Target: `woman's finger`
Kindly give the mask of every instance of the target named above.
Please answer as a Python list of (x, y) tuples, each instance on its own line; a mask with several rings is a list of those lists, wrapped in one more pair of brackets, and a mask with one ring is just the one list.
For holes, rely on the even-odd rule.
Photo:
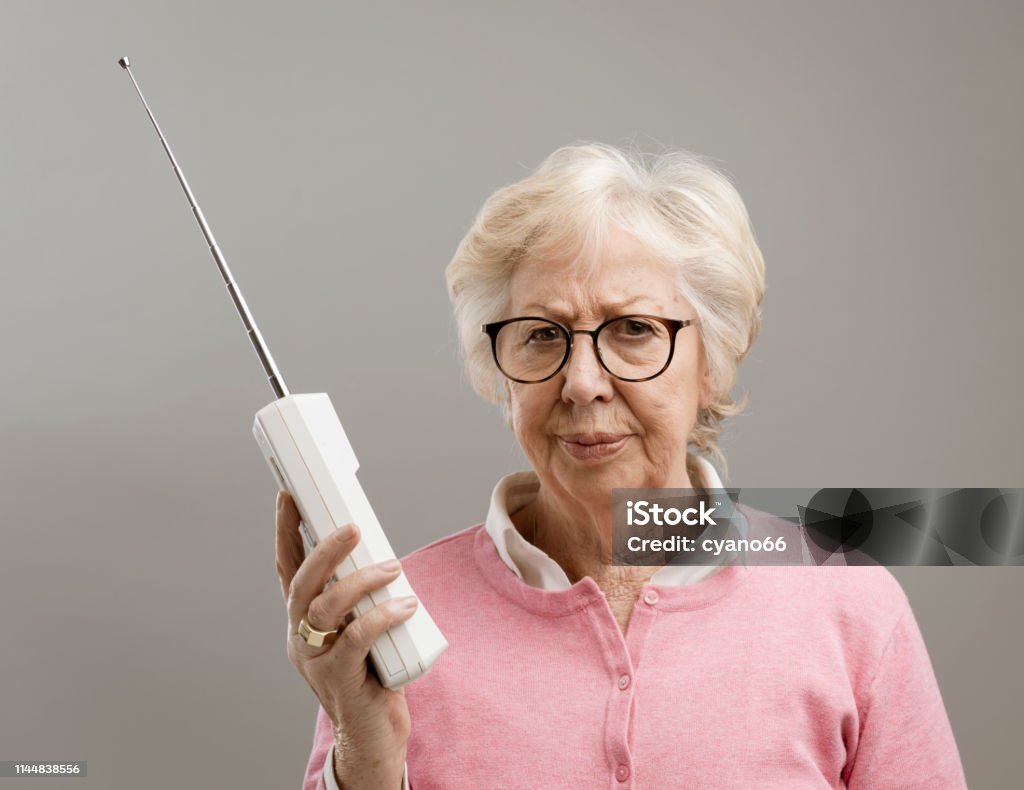
[(333, 584), (310, 602), (305, 617), (307, 623), (316, 630), (325, 631), (337, 629), (345, 622), (346, 615), (353, 610), (360, 600), (394, 580), (399, 575), (401, 568), (398, 560), (390, 560), (391, 566), (387, 562), (370, 565), (348, 575)]
[(417, 608), (418, 602), (415, 596), (407, 596), (397, 599), (393, 599), (372, 608), (365, 614), (352, 621), (341, 631), (338, 642), (348, 645), (353, 651), (353, 656), (364, 662), (374, 642), (391, 627), (411, 617)]
[(414, 595), (390, 600), (374, 607), (345, 625), (338, 637), (331, 645), (318, 648), (310, 646), (295, 632), (289, 636), (289, 654), (295, 662), (330, 654), (330, 660), (338, 663), (341, 672), (340, 677), (364, 678), (367, 671), (367, 658), (372, 646), (389, 628), (406, 620), (414, 614), (419, 603)]
[(277, 496), (276, 515), (276, 565), (284, 599), (287, 604), (292, 580), (304, 560), (304, 548), (301, 535), (299, 531), (300, 517), (292, 499), (286, 491), (279, 491)]
[(348, 556), (359, 540), (359, 532), (354, 524), (347, 524), (337, 528), (328, 538), (318, 542), (316, 546), (302, 562), (292, 578), (287, 602), (292, 633), (296, 633), (300, 620), (306, 613), (312, 600), (323, 591), (324, 586), (339, 564)]

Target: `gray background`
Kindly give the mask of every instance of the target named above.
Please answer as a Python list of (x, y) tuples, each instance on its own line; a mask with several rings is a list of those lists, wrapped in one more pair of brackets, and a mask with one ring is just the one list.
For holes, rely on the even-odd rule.
[[(4, 3), (0, 8), (1, 147), (0, 152), (0, 336), (3, 344), (0, 647), (0, 759), (88, 759), (89, 776), (75, 787), (298, 787), (310, 746), (317, 701), (284, 655), (285, 615), (273, 563), (273, 481), (249, 431), (253, 414), (272, 397), (159, 143), (117, 58), (127, 54), (293, 391), (330, 392), (362, 463), (361, 479), (399, 555), (483, 519), (493, 482), (524, 463), (495, 409), (477, 400), (461, 377), (442, 271), (486, 195), (527, 173), (557, 146), (583, 139), (685, 147), (715, 158), (734, 178), (751, 212), (769, 270), (763, 332), (739, 379), (752, 404), (725, 436), (733, 486), (1023, 486), (1021, 263), (1024, 13), (1020, 3), (606, 3), (428, 4), (178, 2)], [(894, 569), (910, 597), (929, 648), (972, 788), (1006, 788), (1017, 775), (1024, 703), (1021, 569)]]

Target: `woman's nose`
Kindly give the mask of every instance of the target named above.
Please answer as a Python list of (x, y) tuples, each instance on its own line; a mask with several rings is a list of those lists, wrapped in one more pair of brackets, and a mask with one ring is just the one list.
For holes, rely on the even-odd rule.
[(562, 393), (563, 400), (578, 405), (584, 405), (596, 399), (607, 400), (611, 398), (613, 391), (612, 377), (601, 365), (593, 342), (586, 335), (574, 342), (569, 357), (562, 372), (565, 378)]

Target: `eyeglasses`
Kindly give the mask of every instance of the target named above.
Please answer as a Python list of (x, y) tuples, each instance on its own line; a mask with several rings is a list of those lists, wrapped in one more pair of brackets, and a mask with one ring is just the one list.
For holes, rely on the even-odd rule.
[(604, 369), (613, 376), (623, 381), (640, 382), (655, 378), (666, 370), (673, 357), (676, 334), (682, 329), (696, 323), (697, 319), (678, 320), (646, 315), (628, 315), (610, 319), (592, 330), (572, 330), (555, 321), (538, 317), (519, 317), (482, 325), (482, 331), (490, 337), (492, 352), (496, 365), (507, 378), (520, 383), (539, 383), (552, 378), (565, 366), (572, 352), (574, 335), (581, 334), (589, 335), (594, 344), (597, 358)]

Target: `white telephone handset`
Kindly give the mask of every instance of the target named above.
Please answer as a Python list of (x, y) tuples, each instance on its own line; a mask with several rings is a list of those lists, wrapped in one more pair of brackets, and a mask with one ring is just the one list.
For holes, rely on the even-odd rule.
[[(278, 398), (257, 412), (252, 431), (280, 487), (288, 491), (296, 503), (307, 548), (330, 536), (338, 527), (351, 522), (357, 524), (362, 538), (349, 556), (336, 570), (333, 578), (396, 557), (356, 476), (358, 462), (327, 393), (290, 394), (254, 321), (185, 178), (130, 69), (128, 57), (117, 61), (127, 71), (173, 166), (275, 394)], [(395, 690), (426, 673), (449, 645), (421, 602), (412, 616), (384, 633), (371, 648), (372, 663), (381, 684)], [(403, 571), (393, 582), (359, 601), (354, 613), (357, 617), (384, 601), (414, 594)]]

